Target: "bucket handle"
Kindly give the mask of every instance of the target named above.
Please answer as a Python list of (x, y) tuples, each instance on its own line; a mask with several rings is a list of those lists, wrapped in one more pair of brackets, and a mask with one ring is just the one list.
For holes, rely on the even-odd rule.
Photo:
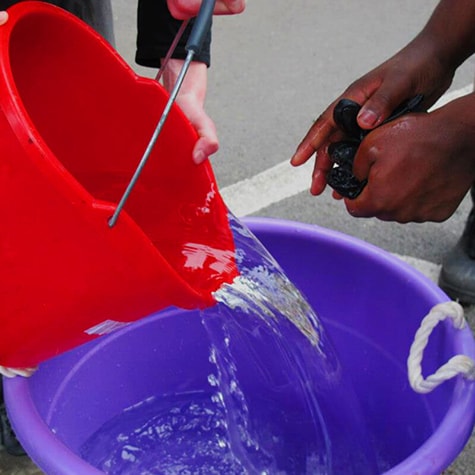
[[(195, 54), (199, 52), (202, 46), (206, 32), (211, 23), (213, 13), (216, 0), (203, 0), (201, 7), (186, 45), (187, 55), (165, 108), (158, 122), (144, 153), (113, 214), (108, 221), (110, 229), (115, 225), (122, 210), (140, 175), (145, 166), (166, 121), (177, 96)], [(174, 49), (177, 43), (176, 38), (170, 47)], [(182, 26), (178, 33), (181, 35), (186, 24)]]
[(454, 327), (460, 330), (464, 329), (467, 324), (464, 315), (463, 307), (456, 302), (452, 301), (436, 304), (423, 319), (414, 339), (407, 362), (408, 374), (410, 385), (418, 393), (425, 394), (430, 392), (444, 382), (456, 376), (461, 375), (465, 378), (471, 381), (475, 381), (475, 361), (465, 355), (456, 355), (451, 358), (434, 373), (425, 378), (422, 375), (422, 369), (421, 364), (424, 351), (428, 343), (430, 335), (437, 324), (447, 318), (451, 319)]

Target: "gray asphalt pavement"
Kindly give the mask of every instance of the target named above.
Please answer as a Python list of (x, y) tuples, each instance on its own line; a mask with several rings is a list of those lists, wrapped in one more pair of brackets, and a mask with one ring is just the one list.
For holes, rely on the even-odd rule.
[[(394, 53), (411, 39), (425, 23), (437, 2), (433, 0), (360, 0), (353, 2), (345, 0), (249, 0), (246, 12), (239, 17), (215, 17), (207, 110), (216, 121), (222, 149), (211, 159), (219, 185), (224, 189), (238, 182), (249, 179), (289, 159), (297, 145), (319, 113), (355, 79)], [(401, 225), (369, 219), (355, 219), (349, 216), (341, 203), (332, 200), (329, 192), (318, 198), (312, 197), (307, 191), (296, 188), (295, 195), (281, 199), (277, 194), (272, 202), (255, 211), (254, 215), (285, 218), (315, 224), (338, 230), (365, 240), (391, 252), (425, 261), (436, 270), (444, 254), (454, 245), (461, 233), (470, 205), (469, 199), (465, 200), (452, 218), (443, 223), (410, 224)], [(153, 71), (137, 67), (133, 64), (135, 40), (135, 0), (113, 0), (117, 49), (139, 74), (152, 75)], [(475, 443), (473, 438), (446, 474), (469, 475), (475, 473)], [(0, 474), (41, 474), (28, 460), (11, 458), (0, 451)], [(473, 57), (458, 71), (451, 89), (456, 91), (472, 83), (475, 70), (475, 61)], [(290, 181), (294, 171), (289, 165), (287, 172)], [(473, 319), (474, 309), (467, 309), (469, 318)]]
[[(221, 139), (221, 150), (212, 161), (221, 187), (249, 177), (289, 158), (316, 116), (354, 80), (402, 47), (425, 23), (436, 2), (427, 0), (415, 2), (408, 1), (370, 0), (354, 2), (305, 0), (293, 2), (282, 0), (249, 1), (247, 13), (238, 18), (224, 18), (216, 20), (208, 109), (218, 126)], [(409, 255), (439, 263), (444, 253), (455, 243), (462, 229), (468, 208), (466, 201), (453, 218), (444, 223), (398, 225), (370, 219), (356, 220), (347, 214), (342, 204), (331, 199), (329, 191), (322, 197), (314, 198), (305, 190), (291, 198), (273, 204), (255, 213), (262, 216), (281, 217), (317, 224), (349, 233), (397, 254)], [(475, 68), (471, 59), (459, 72), (452, 89), (458, 89), (472, 82)], [(289, 180), (294, 170), (288, 167)]]

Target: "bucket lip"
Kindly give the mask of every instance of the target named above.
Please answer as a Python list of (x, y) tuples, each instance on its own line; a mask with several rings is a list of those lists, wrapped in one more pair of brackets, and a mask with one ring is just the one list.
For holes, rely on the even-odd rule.
[[(406, 475), (410, 473), (417, 473), (423, 475), (437, 474), (448, 468), (449, 464), (455, 460), (460, 454), (473, 431), (475, 423), (475, 383), (459, 377), (454, 388), (454, 395), (448, 410), (440, 424), (436, 428), (432, 435), (415, 451), (405, 459), (384, 473), (384, 475)], [(448, 444), (448, 434), (461, 434), (456, 444), (452, 438)], [(421, 471), (421, 466), (425, 467), (425, 471)], [(444, 446), (443, 452), (439, 449)]]
[(432, 295), (435, 303), (444, 302), (451, 299), (437, 285), (421, 272), (389, 252), (375, 245), (358, 238), (345, 233), (315, 224), (311, 224), (287, 219), (263, 217), (242, 217), (242, 221), (248, 225), (251, 230), (264, 231), (268, 230), (288, 232), (289, 228), (292, 228), (296, 234), (311, 236), (318, 232), (319, 237), (326, 241), (331, 242), (337, 241), (342, 244), (348, 249), (352, 251), (382, 265), (389, 265), (399, 273), (411, 275), (414, 278)]
[[(11, 411), (10, 407), (20, 406), (22, 412), (27, 412), (30, 416), (27, 421), (25, 418), (12, 418), (11, 422), (13, 427), (16, 432), (29, 434), (29, 440), (22, 440), (22, 445), (28, 454), (35, 454), (30, 458), (44, 470), (51, 470), (51, 473), (57, 473), (57, 467), (68, 467), (68, 473), (74, 473), (88, 475), (99, 475), (104, 473), (83, 460), (71, 450), (63, 443), (58, 440), (50, 429), (39, 415), (35, 407), (29, 391), (27, 378), (14, 378), (8, 381), (7, 385), (4, 377), (5, 395), (5, 400), (8, 412), (13, 414), (17, 411)], [(48, 447), (47, 451), (38, 451), (34, 444), (30, 443), (31, 440), (46, 442)]]
[[(457, 457), (471, 434), (475, 420), (475, 384), (459, 377), (454, 386), (453, 396), (446, 414), (431, 436), (403, 461), (387, 470), (384, 475), (404, 475), (415, 472), (428, 475), (438, 473)], [(73, 472), (88, 475), (94, 475), (102, 473), (84, 461), (55, 437), (34, 406), (27, 378), (17, 377), (13, 379), (4, 379), (6, 401), (14, 429), (19, 428), (18, 433), (28, 433), (32, 440), (48, 441), (54, 450), (42, 451), (36, 463), (57, 467), (60, 460), (67, 460), (68, 466), (73, 466)], [(412, 274), (416, 279), (422, 281), (433, 293), (435, 299), (445, 301), (449, 298), (431, 281), (421, 273), (388, 252), (357, 238), (324, 227), (289, 220), (261, 217), (246, 217), (241, 219), (258, 237), (260, 231), (290, 232), (311, 237), (317, 235), (325, 240), (343, 243), (352, 249), (373, 259), (396, 266), (403, 272)], [(474, 339), (468, 328), (455, 334), (455, 340), (473, 355), (475, 351)], [(130, 331), (131, 327), (125, 327), (106, 338), (117, 337), (124, 332)], [(24, 447), (28, 452), (31, 447), (33, 453), (38, 455), (38, 450), (27, 440)], [(452, 437), (447, 439), (447, 434), (464, 434), (455, 445)], [(170, 307), (159, 314), (178, 312), (183, 310)], [(427, 471), (421, 472), (421, 466), (426, 467)], [(444, 451), (440, 451), (440, 446), (445, 446)], [(28, 421), (24, 416), (28, 411)], [(145, 324), (138, 321), (135, 325)]]
[[(317, 225), (279, 218), (259, 217), (245, 217), (241, 219), (253, 232), (268, 231), (280, 232), (284, 231), (288, 233), (290, 229), (296, 234), (311, 237), (317, 233), (320, 239), (329, 242), (338, 242), (353, 252), (367, 258), (380, 265), (389, 266), (399, 274), (409, 276), (420, 285), (431, 299), (433, 305), (452, 300), (434, 282), (421, 272), (389, 252), (381, 248), (356, 237), (331, 229)], [(448, 321), (442, 322), (454, 334), (454, 350), (475, 359), (475, 339), (468, 325), (463, 330), (455, 330)]]

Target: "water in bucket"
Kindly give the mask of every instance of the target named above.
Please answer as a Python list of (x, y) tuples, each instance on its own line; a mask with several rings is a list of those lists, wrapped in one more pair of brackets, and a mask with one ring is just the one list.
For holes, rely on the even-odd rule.
[(106, 423), (84, 443), (80, 454), (89, 463), (109, 474), (368, 474), (377, 473), (371, 441), (366, 432), (356, 397), (318, 318), (303, 296), (288, 279), (275, 261), (248, 229), (234, 217), (229, 216), (236, 243), (236, 256), (241, 274), (233, 283), (222, 287), (215, 294), (218, 304), (201, 312), (201, 321), (209, 339), (209, 371), (204, 391), (184, 387), (180, 393), (151, 395)]

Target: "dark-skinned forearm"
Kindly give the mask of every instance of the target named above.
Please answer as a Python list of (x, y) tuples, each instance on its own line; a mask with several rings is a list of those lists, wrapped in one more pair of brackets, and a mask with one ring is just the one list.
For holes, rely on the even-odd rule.
[(475, 0), (441, 0), (434, 11), (426, 25), (418, 36), (424, 38), (429, 38), (436, 46), (437, 53), (440, 60), (449, 68), (454, 70), (459, 66), (470, 56), (475, 52)]

